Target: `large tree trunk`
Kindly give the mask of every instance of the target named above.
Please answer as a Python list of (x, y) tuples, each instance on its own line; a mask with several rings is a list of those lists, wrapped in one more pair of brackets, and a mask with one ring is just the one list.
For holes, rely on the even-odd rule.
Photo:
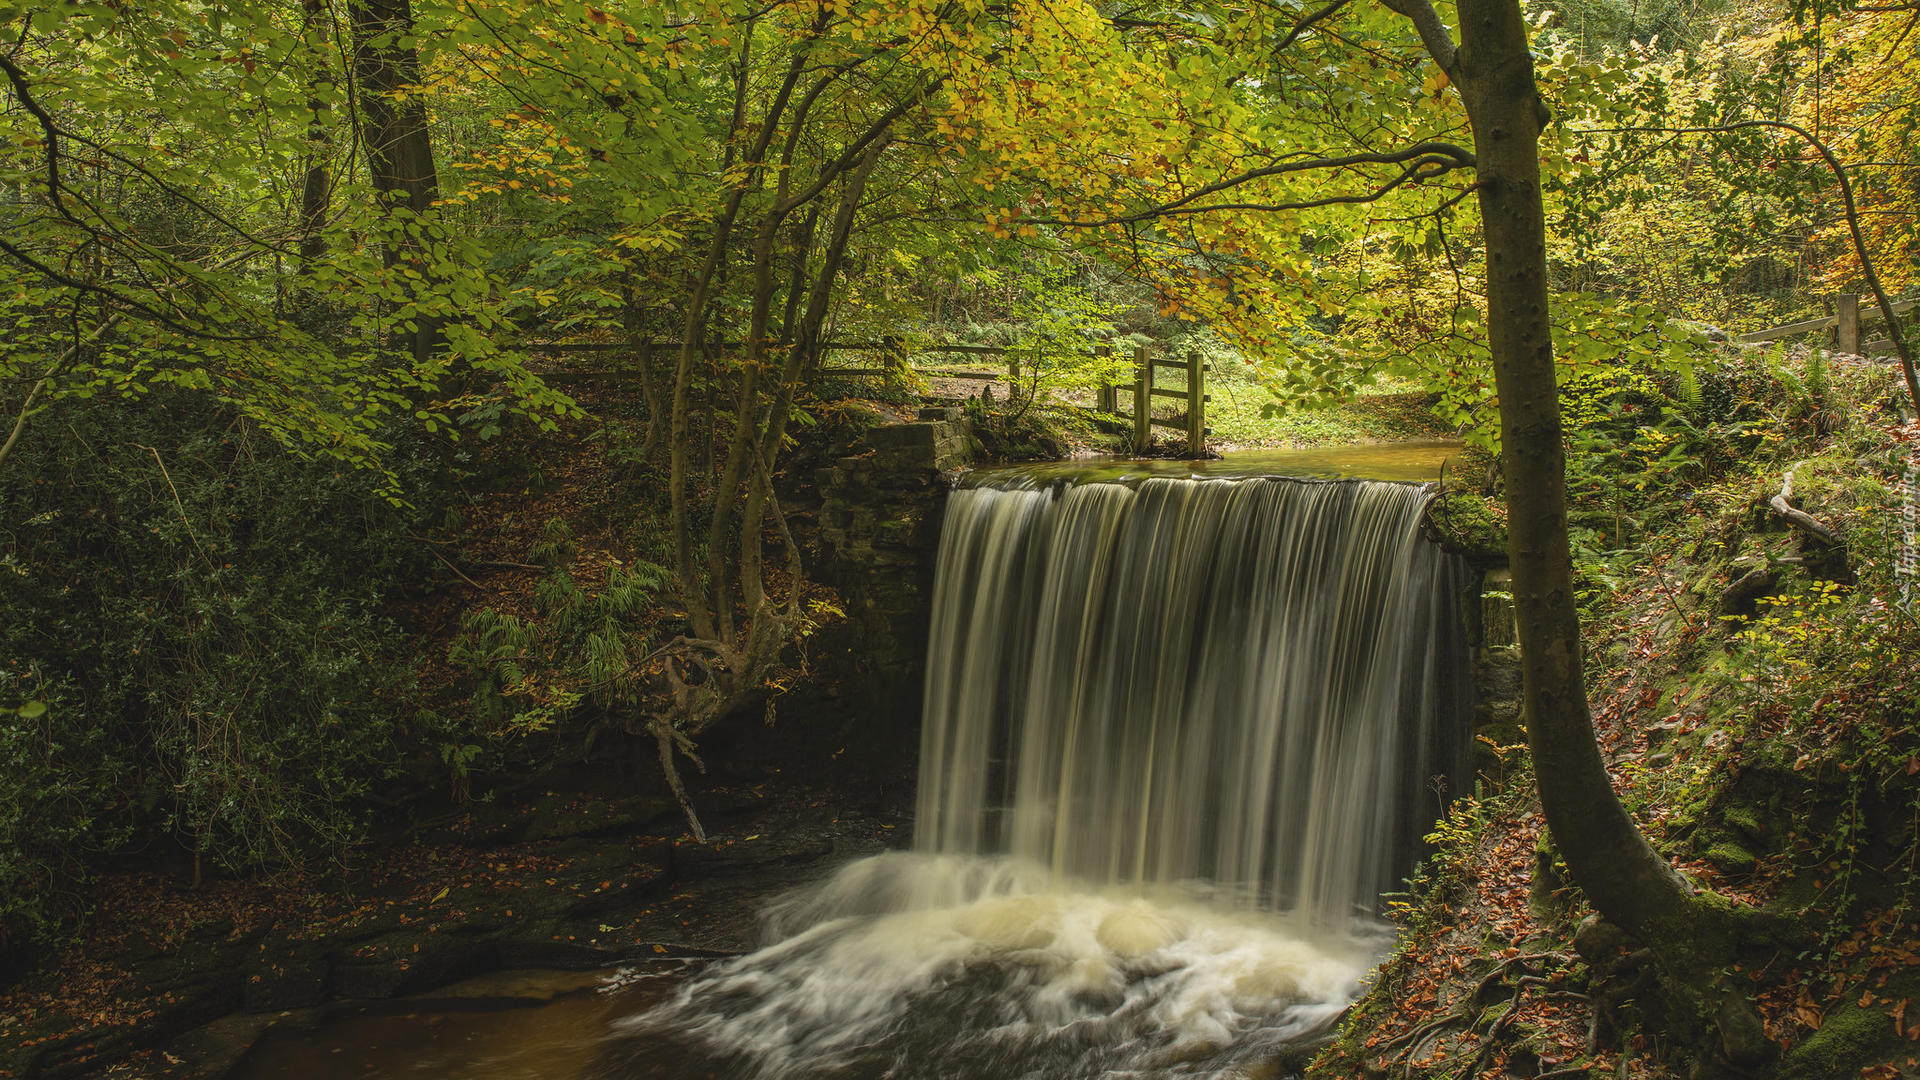
[(1549, 115), (1538, 95), (1525, 23), (1517, 0), (1459, 0), (1461, 46), (1450, 55), (1428, 9), (1416, 17), (1428, 46), (1459, 87), (1474, 132), (1478, 197), (1486, 237), (1488, 325), (1502, 428), (1502, 466), (1508, 487), (1509, 549), (1517, 629), (1522, 656), (1524, 715), (1541, 804), (1553, 837), (1575, 880), (1598, 913), (1654, 948), (1682, 992), (1691, 995), (1718, 1030), (1725, 1056), (1740, 1065), (1754, 1063), (1771, 1049), (1753, 1007), (1723, 973), (1742, 930), (1735, 906), (1712, 893), (1696, 892), (1650, 845), (1617, 798), (1596, 741), (1586, 694), (1567, 525), (1564, 447), (1550, 325), (1544, 215), (1539, 172), (1539, 139)]
[[(368, 155), (371, 181), (388, 213), (403, 209), (417, 216), (428, 211), (437, 195), (437, 177), (423, 97), (418, 93), (419, 59), (412, 42), (414, 23), (409, 0), (351, 0), (349, 5), (363, 142)], [(417, 364), (428, 363), (439, 339), (440, 318), (413, 319), (414, 327), (401, 336), (400, 344), (412, 353)], [(384, 255), (389, 268), (418, 257), (414, 243), (389, 240)], [(415, 287), (420, 294), (434, 288), (433, 276), (423, 269)]]

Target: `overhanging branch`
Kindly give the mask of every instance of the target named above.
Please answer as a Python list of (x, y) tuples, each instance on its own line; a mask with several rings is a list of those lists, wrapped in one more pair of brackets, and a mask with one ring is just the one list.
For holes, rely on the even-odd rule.
[[(1393, 152), (1357, 154), (1333, 158), (1321, 157), (1293, 160), (1259, 168), (1204, 186), (1176, 199), (1129, 214), (1099, 219), (1017, 218), (1019, 224), (1043, 224), (1074, 228), (1092, 228), (1140, 223), (1155, 218), (1227, 210), (1286, 210), (1375, 201), (1398, 187), (1434, 179), (1456, 170), (1474, 168), (1475, 157), (1463, 148), (1444, 142), (1425, 142)], [(1260, 179), (1309, 171), (1345, 168), (1368, 164), (1396, 164), (1404, 166), (1399, 174), (1370, 193), (1329, 197), (1295, 203), (1250, 204), (1195, 204), (1212, 195), (1231, 190)]]

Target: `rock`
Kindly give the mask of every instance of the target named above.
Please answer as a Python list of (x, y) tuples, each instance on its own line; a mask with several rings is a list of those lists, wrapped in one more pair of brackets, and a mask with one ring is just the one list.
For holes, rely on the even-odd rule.
[(1725, 808), (1722, 814), (1722, 819), (1727, 826), (1740, 834), (1749, 841), (1764, 841), (1771, 831), (1761, 819), (1756, 808), (1748, 804), (1736, 803)]
[(1772, 1055), (1774, 1048), (1766, 1033), (1762, 1019), (1748, 1000), (1741, 993), (1727, 993), (1722, 998), (1715, 1016), (1715, 1024), (1721, 1034), (1722, 1048), (1728, 1060), (1738, 1066), (1750, 1066), (1762, 1063)]
[(1731, 840), (1725, 840), (1711, 846), (1705, 854), (1706, 860), (1718, 870), (1729, 875), (1742, 876), (1750, 874), (1754, 871), (1758, 861), (1756, 856), (1739, 844)]
[(321, 1004), (329, 999), (331, 967), (324, 950), (317, 945), (291, 941), (261, 945), (254, 959), (243, 972), (244, 1008), (256, 1012), (274, 1012), (305, 1008)]
[(1722, 615), (1751, 617), (1757, 614), (1759, 600), (1777, 590), (1777, 578), (1770, 568), (1760, 567), (1749, 571), (1729, 584), (1722, 593), (1720, 604)]
[(333, 989), (338, 997), (383, 999), (438, 986), (498, 969), (500, 965), (496, 942), (487, 937), (471, 937), (450, 933), (394, 931), (357, 946), (333, 960)]
[(1489, 571), (1484, 576), (1481, 589), (1480, 638), (1479, 645), (1483, 648), (1492, 649), (1518, 646), (1510, 570), (1502, 568)]
[(1572, 942), (1575, 952), (1590, 964), (1597, 967), (1612, 962), (1629, 941), (1624, 931), (1595, 915), (1590, 915), (1581, 920), (1576, 930)]
[(1783, 1080), (1829, 1080), (1833, 1078), (1859, 1076), (1861, 1068), (1872, 1062), (1885, 1042), (1894, 1036), (1892, 1020), (1886, 1013), (1871, 1009), (1863, 1009), (1848, 1004), (1829, 1014), (1819, 1030), (1786, 1054), (1776, 1075)]

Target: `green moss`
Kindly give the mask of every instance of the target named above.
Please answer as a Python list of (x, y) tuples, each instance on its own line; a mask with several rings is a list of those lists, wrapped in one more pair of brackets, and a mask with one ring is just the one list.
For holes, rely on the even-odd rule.
[(1782, 1062), (1778, 1076), (1783, 1080), (1821, 1080), (1858, 1075), (1861, 1069), (1883, 1054), (1883, 1048), (1893, 1034), (1892, 1020), (1885, 1013), (1847, 1005), (1829, 1015), (1819, 1030), (1788, 1053)]
[(1760, 815), (1759, 808), (1745, 803), (1735, 803), (1725, 808), (1722, 813), (1722, 818), (1726, 825), (1750, 840), (1763, 839), (1770, 832)]
[(1427, 519), (1438, 540), (1446, 549), (1475, 558), (1505, 558), (1507, 550), (1507, 509), (1501, 500), (1466, 491), (1450, 490), (1435, 499), (1428, 509)]
[(1733, 840), (1727, 839), (1714, 844), (1705, 853), (1706, 860), (1723, 873), (1735, 875), (1746, 875), (1752, 873), (1757, 864), (1757, 857), (1750, 851)]

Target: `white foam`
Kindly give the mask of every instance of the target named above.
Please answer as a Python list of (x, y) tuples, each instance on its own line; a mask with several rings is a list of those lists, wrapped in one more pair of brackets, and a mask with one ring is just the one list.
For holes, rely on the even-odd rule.
[[(1307, 937), (1287, 918), (1210, 904), (1167, 888), (1147, 894), (1054, 880), (1040, 866), (1007, 858), (899, 854), (863, 860), (775, 907), (768, 925), (784, 937), (754, 954), (714, 965), (657, 1008), (622, 1022), (624, 1031), (696, 1040), (725, 1064), (724, 1075), (787, 1078), (838, 1073), (923, 1076), (928, 1062), (950, 1065), (952, 1076), (1217, 1075), (1258, 1061), (1260, 1054), (1322, 1025), (1347, 1004), (1382, 945), (1382, 938)], [(994, 1063), (995, 1072), (966, 1072), (967, 1063)]]

